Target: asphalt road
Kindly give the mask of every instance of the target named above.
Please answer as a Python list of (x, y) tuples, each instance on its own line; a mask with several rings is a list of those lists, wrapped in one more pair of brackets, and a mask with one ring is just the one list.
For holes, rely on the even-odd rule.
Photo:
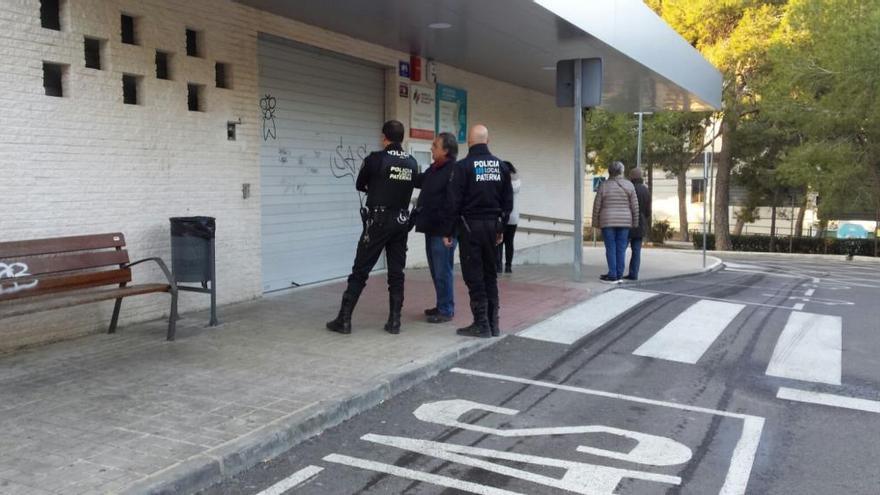
[(455, 368), (311, 440), (204, 493), (209, 494), (507, 494), (581, 493), (586, 494), (880, 494), (880, 359), (880, 263), (745, 257), (725, 259), (727, 269), (709, 275), (638, 287), (621, 286), (465, 360)]

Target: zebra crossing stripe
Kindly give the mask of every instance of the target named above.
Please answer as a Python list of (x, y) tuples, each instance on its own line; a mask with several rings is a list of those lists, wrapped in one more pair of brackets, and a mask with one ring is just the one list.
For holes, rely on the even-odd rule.
[(771, 376), (837, 385), (841, 385), (842, 365), (842, 318), (838, 316), (825, 315), (794, 311), (790, 316), (778, 340), (766, 373)]
[(727, 327), (745, 307), (746, 305), (707, 300), (700, 300), (681, 313), (658, 332), (632, 353), (636, 355), (692, 364), (697, 363), (702, 356)]
[(519, 333), (518, 336), (536, 340), (565, 344), (571, 344), (584, 337), (639, 304), (658, 295), (654, 293), (621, 289), (616, 289), (602, 294), (564, 311)]

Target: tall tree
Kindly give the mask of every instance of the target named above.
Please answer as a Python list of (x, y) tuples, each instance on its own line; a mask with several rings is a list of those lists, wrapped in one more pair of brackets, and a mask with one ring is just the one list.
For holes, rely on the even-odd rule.
[(718, 157), (716, 175), (714, 217), (717, 249), (730, 249), (729, 224), (729, 191), (738, 129), (742, 119), (756, 112), (761, 97), (752, 88), (752, 80), (766, 69), (766, 52), (773, 39), (767, 35), (775, 32), (788, 2), (782, 0), (649, 0), (648, 4), (668, 23), (695, 47), (723, 73), (722, 101), (722, 109), (716, 117), (719, 122), (722, 145)]
[(778, 40), (769, 55), (774, 70), (762, 90), (765, 94), (765, 114), (779, 122), (793, 122), (803, 136), (802, 142), (784, 155), (779, 166), (781, 174), (809, 185), (820, 197), (819, 211), (824, 221), (851, 212), (874, 212), (875, 218), (880, 218), (880, 57), (880, 0), (792, 0), (780, 27)]

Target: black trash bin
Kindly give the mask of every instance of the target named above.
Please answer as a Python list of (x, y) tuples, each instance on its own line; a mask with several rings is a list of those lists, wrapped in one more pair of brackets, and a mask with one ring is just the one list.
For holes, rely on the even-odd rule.
[[(211, 294), (211, 315), (209, 325), (214, 326), (218, 324), (216, 313), (215, 257), (215, 237), (216, 225), (214, 217), (195, 216), (197, 217), (170, 217), (171, 231), (172, 270), (179, 290)], [(199, 283), (201, 287), (185, 286), (180, 283)]]

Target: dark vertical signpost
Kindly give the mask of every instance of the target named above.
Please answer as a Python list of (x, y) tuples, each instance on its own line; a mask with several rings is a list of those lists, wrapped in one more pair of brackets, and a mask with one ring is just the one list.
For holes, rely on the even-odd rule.
[(556, 98), (558, 107), (573, 107), (574, 129), (574, 185), (573, 280), (578, 281), (582, 280), (583, 236), (583, 215), (584, 161), (583, 109), (598, 106), (601, 102), (603, 73), (602, 72), (602, 58), (563, 60), (558, 62), (556, 74), (557, 79)]

